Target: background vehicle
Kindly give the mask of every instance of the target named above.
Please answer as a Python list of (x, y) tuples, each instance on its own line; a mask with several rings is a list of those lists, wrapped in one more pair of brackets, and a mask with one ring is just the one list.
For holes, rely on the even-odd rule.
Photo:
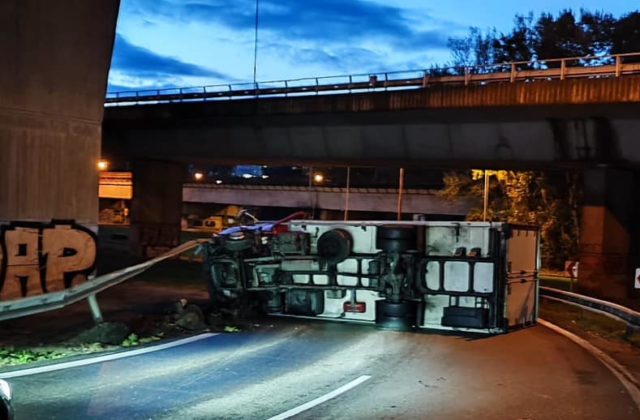
[(205, 263), (212, 301), (219, 309), (236, 310), (257, 307), (266, 313), (368, 322), (383, 328), (404, 329), (421, 328), (488, 333), (501, 333), (513, 328), (533, 324), (537, 318), (539, 234), (537, 228), (499, 223), (469, 222), (400, 222), (392, 224), (381, 221), (349, 222), (298, 220), (286, 220), (227, 229), (206, 246)]

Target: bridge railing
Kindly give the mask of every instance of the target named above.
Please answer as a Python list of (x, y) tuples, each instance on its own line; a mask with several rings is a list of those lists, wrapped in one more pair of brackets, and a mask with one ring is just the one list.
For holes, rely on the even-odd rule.
[(640, 52), (605, 56), (574, 57), (523, 61), (464, 67), (451, 67), (318, 77), (248, 83), (223, 84), (195, 87), (169, 88), (114, 92), (106, 93), (105, 106), (218, 100), (319, 95), (326, 94), (343, 94), (425, 88), (435, 85), (483, 85), (491, 83), (510, 83), (540, 80), (563, 80), (571, 78), (599, 78), (618, 77), (634, 74), (640, 74)]

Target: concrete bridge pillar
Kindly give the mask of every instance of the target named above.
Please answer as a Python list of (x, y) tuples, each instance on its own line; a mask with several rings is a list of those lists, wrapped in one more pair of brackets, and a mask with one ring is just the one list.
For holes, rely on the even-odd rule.
[(133, 196), (131, 204), (131, 240), (134, 254), (141, 257), (148, 258), (158, 255), (180, 244), (180, 227), (182, 207), (182, 191), (185, 169), (183, 165), (177, 163), (158, 161), (142, 160), (133, 162)]
[(90, 1), (74, 0), (50, 1), (38, 0), (0, 1), (0, 56), (2, 60), (0, 67), (0, 222), (15, 221), (49, 221), (53, 218), (74, 220), (86, 226), (96, 229), (98, 218), (98, 178), (96, 165), (100, 155), (103, 106), (115, 32), (119, 0)]
[(628, 297), (633, 286), (633, 269), (635, 262), (633, 255), (637, 253), (638, 246), (637, 221), (638, 217), (636, 193), (638, 189), (637, 174), (628, 170), (606, 169), (595, 169), (584, 172), (584, 205), (582, 209), (580, 236), (580, 261), (578, 283), (580, 290), (606, 298), (623, 299)]

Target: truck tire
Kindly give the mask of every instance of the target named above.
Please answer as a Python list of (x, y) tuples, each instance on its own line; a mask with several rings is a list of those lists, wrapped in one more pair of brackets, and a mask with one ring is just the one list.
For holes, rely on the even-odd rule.
[(380, 329), (400, 331), (409, 331), (413, 329), (416, 319), (416, 307), (415, 302), (409, 301), (395, 302), (391, 302), (384, 300), (380, 300), (376, 302), (376, 327)]
[(417, 247), (417, 236), (416, 227), (404, 225), (382, 225), (377, 228), (376, 237), (376, 247), (388, 253), (401, 253), (410, 250), (415, 250)]
[(333, 229), (323, 233), (319, 238), (317, 242), (317, 252), (319, 257), (325, 262), (331, 265), (337, 264), (345, 260), (351, 253), (353, 244), (353, 240), (350, 233), (342, 229)]
[(254, 235), (249, 232), (241, 232), (225, 238), (224, 247), (227, 251), (234, 252), (240, 252), (251, 248), (255, 242)]

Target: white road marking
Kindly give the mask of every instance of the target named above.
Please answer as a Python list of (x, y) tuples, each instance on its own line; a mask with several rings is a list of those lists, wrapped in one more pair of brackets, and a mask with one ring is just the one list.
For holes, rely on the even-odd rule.
[(611, 371), (618, 379), (626, 389), (639, 410), (640, 410), (640, 384), (636, 378), (623, 366), (601, 350), (586, 340), (548, 321), (538, 318), (537, 323), (567, 338), (577, 344), (588, 352), (597, 359)]
[(133, 350), (78, 360), (75, 361), (65, 362), (39, 367), (23, 369), (4, 373), (0, 373), (0, 378), (4, 379), (27, 376), (37, 374), (51, 372), (70, 368), (83, 366), (115, 360), (154, 352), (176, 347), (206, 339), (218, 335), (217, 333), (204, 333), (198, 335), (161, 344), (155, 345)]
[(363, 375), (339, 388), (313, 400), (294, 408), (268, 419), (269, 420), (285, 420), (312, 408), (338, 396), (356, 387), (372, 377), (368, 375)]

